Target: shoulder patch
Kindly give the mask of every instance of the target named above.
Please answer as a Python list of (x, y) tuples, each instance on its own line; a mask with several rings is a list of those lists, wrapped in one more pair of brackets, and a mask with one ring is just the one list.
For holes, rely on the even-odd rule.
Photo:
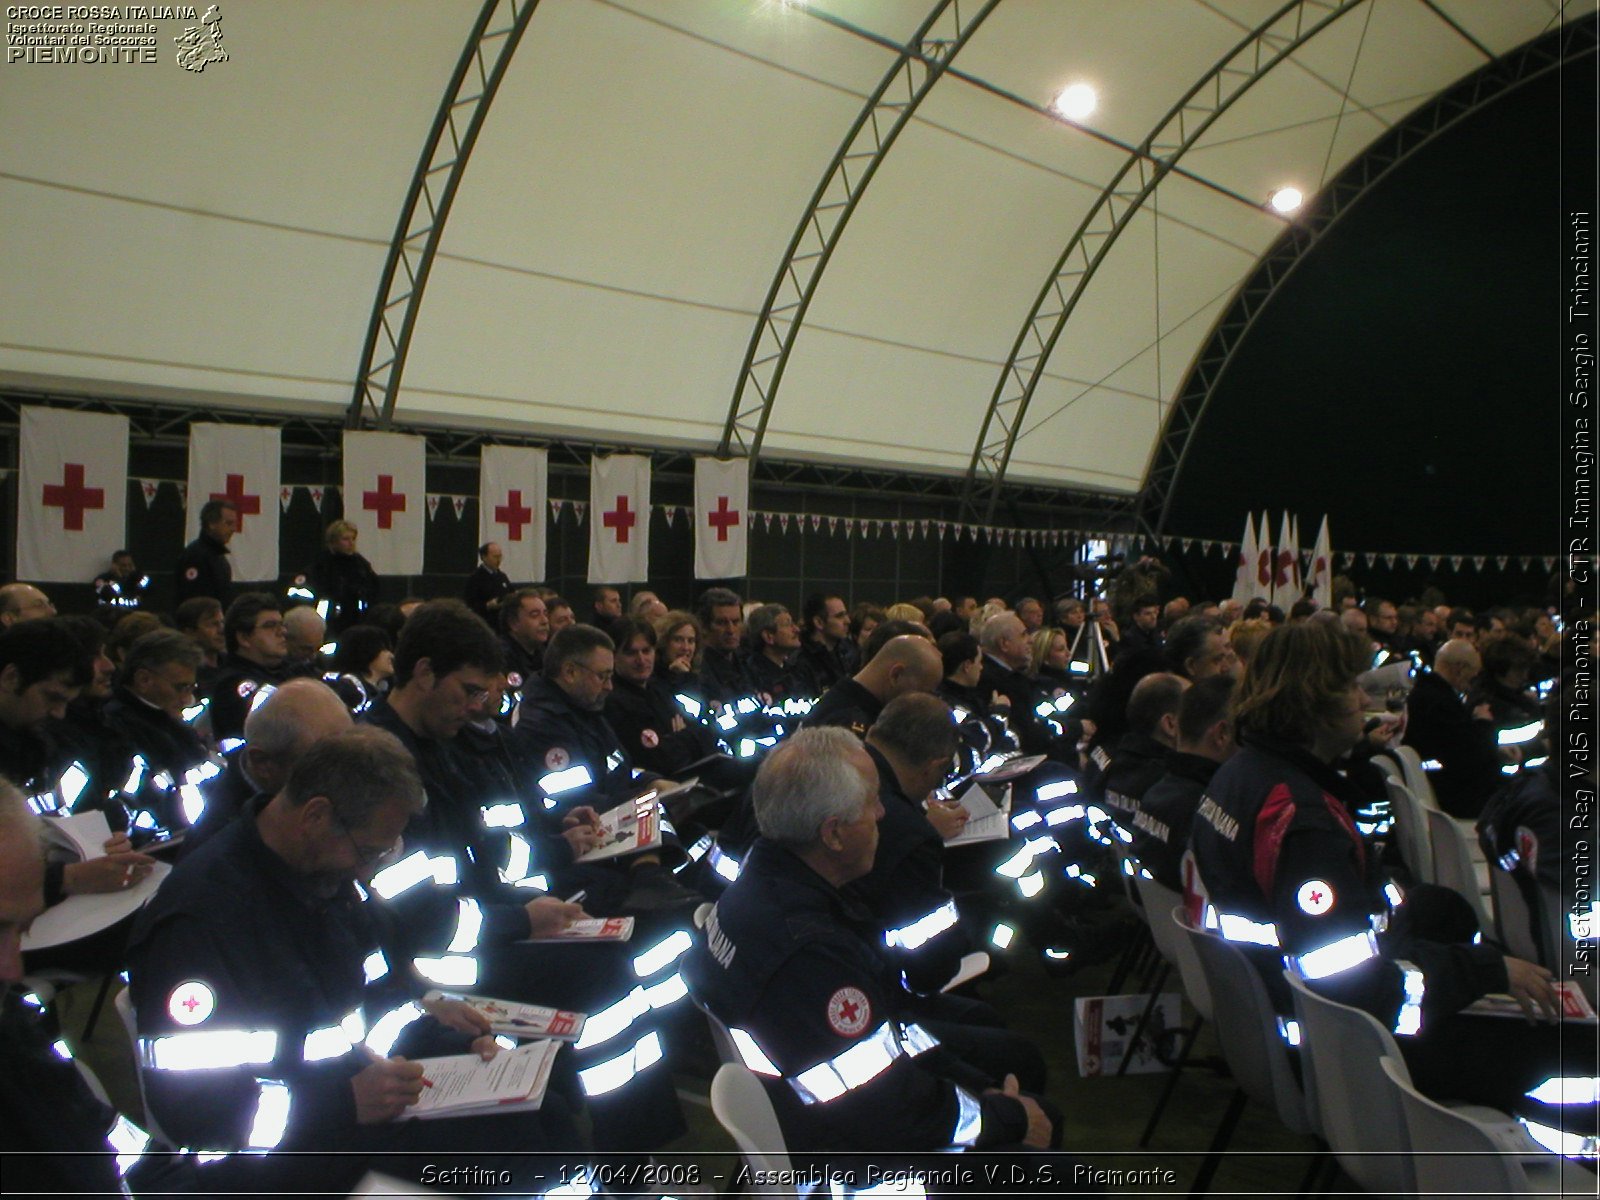
[(507, 680), (509, 687), (514, 689), (522, 687), (523, 678), (519, 672), (513, 671), (508, 673)]
[(215, 1007), (215, 995), (207, 985), (198, 981), (187, 981), (178, 985), (171, 994), (168, 1004), (168, 1012), (172, 1020), (181, 1025), (190, 1026), (201, 1024), (211, 1015)]
[(1311, 879), (1302, 884), (1297, 891), (1297, 904), (1304, 913), (1311, 916), (1319, 916), (1325, 914), (1332, 908), (1334, 901), (1333, 889), (1326, 881), (1319, 879)]
[(651, 728), (646, 728), (641, 731), (640, 738), (641, 744), (646, 748), (653, 749), (660, 745), (660, 738), (657, 732)]
[(544, 761), (546, 769), (552, 771), (564, 769), (570, 762), (570, 754), (562, 747), (552, 747), (545, 755)]
[(827, 1020), (832, 1031), (842, 1037), (857, 1037), (867, 1029), (871, 1021), (870, 1001), (860, 989), (853, 987), (844, 987), (836, 990), (829, 999), (827, 1005)]
[(184, 578), (189, 581), (197, 580), (199, 572), (197, 567), (191, 566), (184, 572)]
[(257, 681), (249, 679), (244, 679), (237, 686), (237, 695), (242, 699), (247, 698), (254, 693), (259, 685)]

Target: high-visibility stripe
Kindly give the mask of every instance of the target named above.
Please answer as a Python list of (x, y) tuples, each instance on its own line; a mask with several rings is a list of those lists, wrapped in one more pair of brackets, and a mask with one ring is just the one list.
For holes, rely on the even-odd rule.
[(385, 1014), (372, 1024), (365, 1039), (365, 1046), (382, 1056), (387, 1056), (405, 1027), (423, 1015), (420, 1006), (411, 1001)]
[(371, 889), (384, 899), (392, 899), (419, 884), (430, 880), (441, 886), (454, 885), (457, 881), (457, 865), (454, 857), (447, 855), (431, 858), (425, 851), (419, 850), (373, 875)]
[(1208, 906), (1205, 916), (1205, 928), (1217, 930), (1225, 940), (1272, 947), (1280, 945), (1277, 927), (1271, 922), (1257, 922), (1240, 915), (1220, 912)]
[(151, 1139), (150, 1134), (133, 1123), (119, 1113), (107, 1135), (107, 1140), (115, 1152), (119, 1174), (124, 1175), (140, 1160)]
[(540, 778), (537, 785), (547, 797), (552, 797), (573, 789), (593, 784), (593, 777), (587, 766), (580, 763), (558, 771), (550, 772)]
[(965, 1089), (957, 1086), (956, 1090), (958, 1105), (958, 1112), (956, 1125), (950, 1141), (953, 1146), (971, 1147), (975, 1145), (981, 1131), (982, 1119), (981, 1103)]
[(686, 930), (679, 929), (633, 959), (632, 965), (635, 975), (640, 978), (648, 977), (674, 962), (693, 945), (692, 938)]
[(740, 1028), (730, 1028), (729, 1033), (737, 1051), (745, 1066), (755, 1073), (774, 1078), (780, 1078), (782, 1074), (760, 1048), (748, 1031)]
[(521, 804), (514, 802), (505, 802), (492, 805), (482, 806), (480, 810), (483, 822), (486, 828), (517, 828), (526, 822), (526, 816)]
[(607, 1093), (625, 1085), (636, 1075), (662, 1059), (662, 1050), (658, 1034), (652, 1030), (634, 1044), (630, 1050), (615, 1058), (579, 1071), (578, 1075), (586, 1096), (593, 1097)]
[(413, 967), (426, 979), (441, 986), (466, 987), (476, 984), (480, 967), (476, 959), (467, 955), (446, 955), (438, 957), (418, 957), (413, 959)]
[(457, 925), (453, 936), (446, 948), (447, 955), (468, 955), (478, 946), (483, 922), (483, 911), (478, 901), (470, 899), (459, 899)]
[(1289, 964), (1302, 977), (1308, 979), (1324, 979), (1357, 967), (1380, 957), (1375, 935), (1368, 929), (1333, 941), (1306, 953), (1287, 957)]
[(519, 833), (508, 834), (509, 849), (507, 866), (499, 872), (502, 882), (514, 885), (520, 884), (529, 876), (532, 854), (530, 843)]
[(315, 1029), (308, 1032), (303, 1042), (302, 1059), (306, 1062), (315, 1062), (341, 1057), (354, 1049), (366, 1036), (365, 1021), (360, 1011), (356, 1010), (346, 1015), (337, 1025)]
[(288, 1087), (281, 1082), (272, 1080), (258, 1080), (260, 1093), (247, 1142), (250, 1149), (269, 1150), (276, 1148), (281, 1141), (286, 1131), (289, 1119), (291, 1099)]
[(1420, 1031), (1425, 990), (1425, 979), (1421, 970), (1407, 960), (1396, 960), (1396, 965), (1403, 973), (1404, 999), (1392, 1031), (1398, 1036), (1414, 1036)]
[(383, 978), (388, 974), (389, 966), (386, 957), (382, 951), (376, 951), (366, 957), (363, 963), (363, 969), (366, 983), (371, 983)]
[(1593, 1159), (1600, 1148), (1600, 1137), (1569, 1132), (1525, 1118), (1519, 1118), (1529, 1135), (1539, 1144), (1553, 1153), (1567, 1157)]
[(884, 937), (886, 945), (911, 950), (916, 950), (933, 938), (958, 924), (958, 914), (953, 900), (949, 900), (905, 926), (885, 931)]
[(1549, 1077), (1524, 1095), (1542, 1104), (1558, 1106), (1571, 1105), (1592, 1105), (1600, 1102), (1600, 1080), (1592, 1076), (1564, 1077)]
[(1543, 730), (1543, 721), (1539, 720), (1517, 727), (1500, 729), (1497, 734), (1497, 744), (1503, 746), (1524, 744), (1538, 738)]
[(211, 1030), (166, 1034), (141, 1040), (146, 1063), (151, 1069), (174, 1072), (223, 1069), (271, 1064), (277, 1053), (277, 1034), (269, 1030)]

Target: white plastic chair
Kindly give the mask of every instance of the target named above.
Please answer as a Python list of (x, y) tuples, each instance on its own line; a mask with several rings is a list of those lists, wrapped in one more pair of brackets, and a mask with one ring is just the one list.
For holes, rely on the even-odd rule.
[(1434, 810), (1425, 810), (1425, 817), (1428, 823), (1434, 871), (1434, 882), (1457, 892), (1471, 904), (1478, 918), (1480, 929), (1492, 929), (1489, 907), (1485, 900), (1486, 889), (1480, 881), (1477, 867), (1473, 860), (1470, 845), (1460, 823), (1445, 813)]
[(1541, 962), (1540, 948), (1533, 931), (1533, 916), (1515, 877), (1496, 864), (1490, 866), (1491, 897), (1494, 913), (1494, 928), (1499, 940), (1512, 955), (1533, 962)]
[(1424, 808), (1412, 790), (1398, 779), (1390, 777), (1385, 780), (1402, 860), (1417, 882), (1435, 882), (1430, 831)]
[(130, 989), (125, 986), (116, 993), (113, 1005), (124, 1027), (135, 1061), (135, 1071), (144, 1112), (144, 1127), (152, 1137), (152, 1144), (164, 1144), (169, 1147), (177, 1145), (160, 1128), (153, 1111), (145, 1085), (145, 1073), (142, 1056), (139, 1049), (140, 1042)]
[[(789, 1155), (772, 1103), (759, 1079), (747, 1067), (726, 1061), (718, 1070), (711, 1083), (710, 1097), (713, 1113), (738, 1146), (742, 1156), (756, 1178), (783, 1178), (778, 1172), (790, 1171)], [(793, 1196), (793, 1186), (767, 1184), (753, 1187), (753, 1195)]]
[(1503, 1128), (1468, 1116), (1467, 1111), (1443, 1106), (1415, 1091), (1403, 1061), (1385, 1056), (1379, 1065), (1399, 1100), (1412, 1150), (1411, 1162), (1419, 1195), (1453, 1198), (1524, 1195), (1562, 1195), (1563, 1183), (1571, 1183), (1573, 1195), (1593, 1195), (1594, 1174), (1555, 1155), (1506, 1150), (1502, 1140)]
[(1422, 806), (1427, 809), (1438, 809), (1439, 805), (1428, 773), (1423, 769), (1421, 755), (1412, 746), (1403, 744), (1392, 749), (1401, 766), (1402, 778)]

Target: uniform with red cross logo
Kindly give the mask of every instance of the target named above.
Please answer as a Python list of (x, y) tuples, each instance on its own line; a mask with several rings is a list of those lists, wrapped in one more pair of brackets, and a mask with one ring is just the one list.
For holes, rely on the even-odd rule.
[(175, 568), (175, 605), (196, 597), (213, 597), (226, 608), (231, 598), (232, 570), (226, 545), (202, 531), (200, 536), (186, 546), (178, 558)]
[(936, 1150), (956, 1144), (984, 1146), (1017, 1143), (1026, 1127), (1026, 1114), (1016, 1099), (985, 1091), (993, 1083), (917, 1024), (916, 1001), (901, 987), (890, 962), (873, 948), (882, 926), (788, 850), (763, 838), (752, 847), (737, 881), (725, 892), (707, 922), (705, 939), (684, 959), (684, 974), (695, 997), (735, 1034), (746, 1064), (763, 1079), (790, 1150)]

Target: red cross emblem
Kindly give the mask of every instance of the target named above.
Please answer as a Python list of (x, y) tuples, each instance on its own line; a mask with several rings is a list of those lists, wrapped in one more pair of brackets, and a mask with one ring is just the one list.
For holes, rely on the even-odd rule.
[(209, 498), (214, 501), (225, 501), (235, 508), (238, 518), (238, 531), (243, 534), (245, 527), (245, 516), (250, 515), (258, 515), (261, 511), (261, 496), (254, 494), (250, 494), (245, 491), (243, 474), (226, 474), (224, 492), (212, 492)]
[(387, 474), (380, 474), (377, 478), (377, 491), (363, 491), (362, 506), (364, 510), (377, 512), (378, 529), (387, 530), (393, 528), (393, 513), (406, 511), (407, 506), (405, 493), (397, 493), (393, 490), (394, 476)]
[(567, 751), (560, 747), (554, 747), (548, 751), (545, 757), (545, 765), (548, 770), (554, 771), (564, 769), (570, 762), (570, 757)]
[(707, 515), (708, 523), (716, 529), (718, 542), (724, 542), (728, 540), (728, 529), (739, 522), (741, 516), (740, 511), (729, 509), (729, 498), (725, 496), (718, 496), (718, 508)]
[(630, 539), (630, 530), (637, 522), (637, 515), (629, 510), (629, 503), (627, 495), (618, 495), (617, 500), (617, 509), (603, 513), (602, 522), (605, 527), (615, 529), (617, 544), (628, 544)]
[(65, 531), (83, 531), (84, 519), (86, 510), (97, 510), (105, 508), (105, 492), (103, 488), (85, 486), (85, 466), (79, 463), (65, 463), (63, 470), (63, 483), (59, 485), (44, 485), (43, 490), (43, 505), (62, 508)]
[(1334, 895), (1331, 886), (1324, 881), (1317, 879), (1311, 879), (1302, 884), (1297, 892), (1297, 902), (1302, 911), (1312, 916), (1319, 916), (1329, 911), (1333, 905)]
[(831, 1029), (837, 1034), (844, 1037), (855, 1037), (865, 1031), (871, 1019), (870, 1003), (864, 992), (854, 987), (844, 987), (835, 991), (828, 1001), (827, 1018)]
[(170, 1016), (177, 1024), (190, 1026), (202, 1023), (211, 1015), (215, 1007), (215, 995), (208, 986), (198, 981), (188, 981), (178, 985), (171, 994), (168, 1007)]
[(494, 509), (494, 520), (508, 527), (508, 540), (521, 542), (523, 528), (532, 522), (533, 512), (531, 508), (523, 504), (521, 490), (513, 489), (508, 492), (506, 504), (498, 506)]

